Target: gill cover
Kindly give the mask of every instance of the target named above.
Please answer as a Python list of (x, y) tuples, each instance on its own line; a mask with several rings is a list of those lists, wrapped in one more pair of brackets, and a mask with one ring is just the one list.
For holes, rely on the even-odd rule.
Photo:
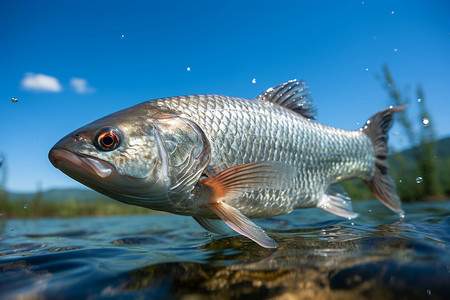
[(161, 114), (151, 121), (161, 161), (161, 170), (160, 179), (164, 182), (168, 189), (168, 197), (173, 202), (179, 199), (185, 199), (189, 197), (195, 185), (199, 180), (203, 171), (210, 161), (211, 150), (209, 142), (205, 134), (197, 124), (187, 119), (176, 115), (168, 114)]

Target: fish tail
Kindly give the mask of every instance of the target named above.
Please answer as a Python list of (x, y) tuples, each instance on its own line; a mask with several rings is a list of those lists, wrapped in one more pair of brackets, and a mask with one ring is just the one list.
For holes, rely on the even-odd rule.
[(388, 172), (389, 166), (387, 161), (388, 153), (388, 149), (387, 144), (388, 138), (387, 134), (392, 125), (393, 117), (394, 113), (401, 111), (408, 105), (406, 105), (390, 108), (379, 112), (370, 118), (362, 129), (362, 131), (371, 139), (375, 153), (375, 169), (374, 174), (370, 180), (363, 180), (376, 197), (387, 207), (393, 211), (403, 215), (400, 198), (397, 196), (395, 184)]

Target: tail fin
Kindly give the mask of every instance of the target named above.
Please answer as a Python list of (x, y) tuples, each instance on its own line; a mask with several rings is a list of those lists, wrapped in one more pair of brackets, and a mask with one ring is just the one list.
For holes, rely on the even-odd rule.
[(377, 113), (368, 120), (366, 125), (361, 129), (371, 140), (373, 144), (375, 152), (375, 171), (373, 177), (368, 181), (364, 181), (378, 199), (386, 206), (393, 211), (402, 214), (401, 203), (396, 191), (395, 184), (388, 173), (389, 166), (387, 162), (388, 151), (387, 144), (388, 137), (387, 133), (391, 127), (394, 113), (398, 112), (404, 109), (407, 105), (391, 108), (390, 108)]

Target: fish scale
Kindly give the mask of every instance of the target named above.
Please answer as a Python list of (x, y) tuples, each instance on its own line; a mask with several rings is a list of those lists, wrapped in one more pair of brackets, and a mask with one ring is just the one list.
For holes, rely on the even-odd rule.
[(212, 158), (206, 172), (210, 176), (227, 168), (256, 161), (280, 161), (296, 167), (297, 171), (296, 185), (286, 190), (260, 190), (246, 193), (237, 199), (229, 200), (229, 204), (238, 209), (244, 214), (252, 218), (259, 218), (287, 213), (296, 208), (314, 207), (328, 185), (346, 177), (361, 177), (366, 180), (373, 172), (374, 163), (372, 142), (361, 132), (341, 130), (313, 122), (280, 106), (255, 100), (215, 95), (196, 95), (179, 97), (165, 98), (147, 103), (148, 105), (162, 107), (179, 114), (181, 117), (191, 119), (200, 126), (208, 138), (212, 148)]

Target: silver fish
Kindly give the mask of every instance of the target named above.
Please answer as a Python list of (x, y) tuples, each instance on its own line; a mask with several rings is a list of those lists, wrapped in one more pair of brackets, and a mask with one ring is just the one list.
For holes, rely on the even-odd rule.
[(342, 217), (353, 218), (358, 215), (352, 211), (351, 199), (337, 183), (352, 178), (361, 178), (380, 201), (394, 212), (403, 213), (400, 200), (395, 191), (395, 185), (388, 174), (387, 153), (387, 134), (395, 112), (402, 110), (404, 106), (384, 110), (371, 117), (361, 130), (351, 131), (334, 128), (314, 122), (315, 111), (308, 87), (304, 81), (292, 80), (269, 89), (253, 100), (219, 95), (195, 95), (165, 98), (148, 101), (106, 116), (71, 133), (62, 139), (50, 150), (49, 158), (53, 165), (69, 176), (87, 186), (114, 199), (130, 204), (181, 215), (193, 216), (198, 223), (211, 232), (224, 233), (230, 228), (267, 248), (275, 248), (279, 245), (250, 219), (274, 216), (288, 213), (298, 208), (317, 207)]

